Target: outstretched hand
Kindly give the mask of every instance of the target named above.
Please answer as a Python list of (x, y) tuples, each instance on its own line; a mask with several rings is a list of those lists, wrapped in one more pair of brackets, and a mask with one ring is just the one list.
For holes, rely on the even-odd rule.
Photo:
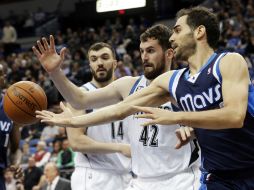
[(152, 125), (156, 124), (167, 125), (176, 124), (174, 114), (177, 114), (177, 112), (171, 112), (171, 111), (158, 108), (149, 107), (133, 106), (133, 110), (137, 112), (143, 112), (142, 114), (138, 114), (138, 115), (134, 117), (139, 118), (143, 118), (150, 119), (141, 125), (144, 126)]
[(59, 114), (56, 114), (50, 111), (44, 110), (40, 111), (36, 111), (36, 118), (40, 119), (42, 123), (47, 123), (52, 125), (56, 125), (64, 127), (70, 127), (71, 123), (71, 120), (73, 115), (70, 109), (67, 107), (61, 102), (60, 104), (60, 108), (61, 108), (63, 112)]
[(60, 55), (56, 52), (55, 45), (54, 37), (51, 34), (50, 37), (50, 44), (48, 44), (47, 40), (44, 36), (41, 41), (37, 41), (38, 48), (37, 49), (34, 45), (32, 48), (32, 49), (34, 53), (37, 57), (41, 64), (48, 73), (54, 72), (54, 71), (58, 70), (63, 62), (65, 56), (66, 50), (66, 48), (65, 47), (61, 49), (60, 54)]

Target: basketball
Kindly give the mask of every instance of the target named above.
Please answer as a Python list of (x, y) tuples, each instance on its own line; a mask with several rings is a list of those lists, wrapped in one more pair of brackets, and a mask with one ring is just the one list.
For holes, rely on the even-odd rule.
[(40, 86), (33, 82), (29, 81), (20, 81), (10, 86), (7, 90), (4, 96), (4, 102), (3, 104), (4, 110), (7, 116), (13, 121), (20, 124), (31, 124), (36, 122), (39, 120), (34, 116), (36, 116), (35, 111), (38, 110), (45, 110), (47, 107), (47, 99), (46, 95), (44, 91)]

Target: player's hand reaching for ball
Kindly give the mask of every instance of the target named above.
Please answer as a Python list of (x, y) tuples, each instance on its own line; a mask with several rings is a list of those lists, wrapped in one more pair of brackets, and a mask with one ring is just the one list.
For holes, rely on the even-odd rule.
[(40, 119), (42, 121), (40, 122), (47, 123), (52, 125), (56, 125), (60, 126), (65, 127), (71, 126), (71, 120), (73, 115), (70, 109), (67, 107), (61, 102), (60, 104), (60, 108), (61, 108), (63, 112), (59, 114), (56, 114), (50, 111), (44, 110), (40, 111), (36, 111), (36, 118)]
[(32, 48), (34, 53), (37, 57), (40, 62), (44, 68), (48, 73), (51, 73), (58, 70), (63, 62), (65, 56), (66, 50), (66, 48), (65, 47), (61, 49), (60, 54), (60, 56), (56, 51), (54, 39), (54, 38), (51, 34), (50, 37), (50, 44), (48, 44), (47, 40), (44, 36), (41, 41), (37, 41), (37, 45), (38, 47), (37, 49), (34, 45)]

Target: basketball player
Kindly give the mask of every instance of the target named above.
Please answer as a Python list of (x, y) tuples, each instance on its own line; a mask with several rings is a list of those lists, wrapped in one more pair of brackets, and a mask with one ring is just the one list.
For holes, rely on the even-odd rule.
[[(136, 111), (143, 111), (147, 113), (140, 116), (151, 119), (144, 124), (153, 124), (157, 123), (166, 125), (177, 123), (194, 127), (201, 148), (202, 160), (202, 175), (201, 179), (202, 185), (201, 189), (218, 189), (222, 190), (241, 189), (254, 189), (254, 150), (253, 146), (254, 142), (254, 88), (251, 84), (246, 63), (242, 56), (236, 53), (226, 53), (218, 54), (214, 52), (219, 38), (219, 29), (217, 20), (215, 15), (205, 8), (199, 7), (189, 9), (185, 9), (178, 12), (177, 21), (174, 27), (174, 32), (170, 39), (175, 53), (175, 57), (182, 60), (188, 60), (190, 68), (168, 72), (158, 77), (149, 87), (144, 89), (125, 99), (123, 102), (109, 108), (104, 108), (96, 113), (74, 119), (68, 119), (64, 121), (69, 124), (82, 125), (86, 126), (94, 123), (113, 120), (115, 116), (112, 115), (117, 112), (119, 115), (118, 119)], [(152, 106), (161, 104), (163, 97), (168, 97), (168, 95), (177, 102), (182, 112), (169, 112), (155, 108), (137, 107), (132, 105), (147, 106)], [(99, 114), (106, 113), (110, 109), (110, 114), (104, 114), (103, 118), (99, 118)], [(58, 119), (55, 116), (54, 122)]]
[[(5, 71), (4, 67), (1, 63), (0, 66), (0, 188), (1, 190), (5, 190), (6, 189), (3, 175), (4, 171), (7, 167), (10, 167), (11, 171), (13, 171), (16, 179), (18, 178), (22, 178), (23, 176), (23, 172), (21, 168), (17, 165), (16, 165), (18, 153), (19, 144), (20, 136), (19, 128), (23, 126), (20, 124), (13, 124), (13, 123), (6, 115), (3, 108), (3, 96), (2, 91), (5, 85)], [(7, 152), (8, 148), (10, 142), (10, 158), (11, 156), (10, 162), (11, 166), (7, 166)]]
[[(164, 189), (185, 190), (192, 189), (195, 182), (195, 177), (193, 169), (191, 165), (195, 159), (191, 159), (192, 146), (189, 144), (180, 150), (175, 150), (174, 145), (177, 140), (174, 131), (180, 127), (176, 125), (169, 127), (163, 127), (159, 125), (155, 125), (140, 127), (140, 125), (144, 120), (135, 118), (133, 115), (128, 118), (129, 123), (128, 128), (131, 147), (132, 163), (132, 170), (137, 177), (128, 189), (137, 190), (148, 190), (152, 189), (157, 190)], [(105, 87), (88, 93), (83, 92), (68, 81), (62, 72), (58, 69), (63, 59), (63, 49), (61, 53), (61, 58), (56, 56), (53, 37), (50, 37), (50, 49), (46, 49), (48, 46), (45, 38), (44, 40), (44, 46), (38, 42), (39, 51), (33, 46), (34, 52), (37, 56), (44, 67), (50, 74), (56, 86), (67, 100), (73, 105), (77, 107), (99, 107), (118, 102), (126, 98), (133, 93), (147, 87), (158, 75), (169, 70), (172, 62), (173, 53), (168, 40), (170, 36), (169, 29), (162, 25), (157, 25), (146, 30), (141, 36), (140, 50), (143, 63), (144, 72), (144, 76), (136, 77), (124, 77), (117, 80)], [(166, 103), (160, 107), (166, 110), (173, 110), (171, 103)], [(70, 117), (68, 111), (61, 114), (66, 114), (66, 118)], [(111, 114), (110, 108), (105, 115)], [(115, 116), (119, 115), (113, 111)], [(100, 116), (104, 119), (104, 114)]]
[[(75, 162), (75, 170), (71, 178), (71, 183), (72, 189), (79, 190), (110, 190), (114, 189), (123, 190), (127, 187), (132, 177), (130, 173), (131, 169), (130, 164), (131, 164), (130, 159), (122, 155), (123, 154), (130, 157), (130, 147), (128, 138), (127, 127), (124, 121), (117, 122), (106, 124), (104, 127), (98, 126), (91, 127), (86, 129), (82, 128), (75, 129), (73, 128), (67, 128), (67, 134), (71, 147), (76, 151)], [(82, 90), (89, 91), (93, 91), (99, 88), (101, 88), (113, 82), (114, 78), (114, 72), (117, 65), (116, 56), (112, 47), (108, 44), (102, 42), (93, 44), (88, 51), (88, 56), (90, 64), (90, 68), (93, 76), (92, 81), (85, 84), (81, 87)], [(85, 112), (83, 111), (72, 110), (78, 114), (82, 114)], [(87, 110), (88, 113), (94, 110)]]

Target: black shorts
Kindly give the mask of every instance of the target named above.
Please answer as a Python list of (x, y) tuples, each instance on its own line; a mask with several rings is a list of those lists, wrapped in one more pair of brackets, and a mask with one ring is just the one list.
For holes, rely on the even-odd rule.
[[(0, 171), (0, 190), (6, 190), (4, 176), (3, 175), (3, 171)], [(0, 168), (0, 170), (1, 170), (1, 169)]]

